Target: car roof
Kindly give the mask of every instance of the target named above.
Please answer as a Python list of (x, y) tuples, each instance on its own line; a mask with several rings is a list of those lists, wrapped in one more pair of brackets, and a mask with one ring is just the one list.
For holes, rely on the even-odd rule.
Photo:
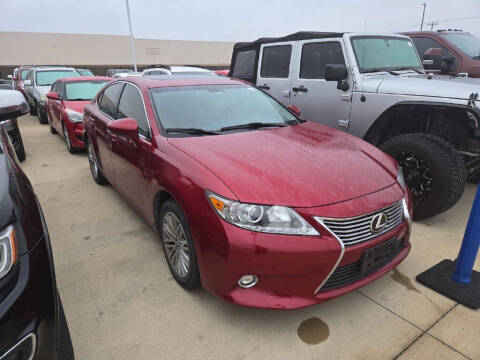
[(260, 38), (252, 42), (239, 42), (234, 45), (234, 50), (253, 48), (258, 48), (261, 44), (291, 41), (313, 39), (330, 38), (343, 36), (344, 33), (334, 32), (325, 32), (303, 31), (298, 32), (281, 37), (266, 37)]
[(187, 71), (196, 72), (211, 72), (210, 70), (198, 67), (184, 66), (171, 66), (169, 70), (173, 72)]
[(148, 76), (134, 77), (127, 77), (117, 80), (119, 82), (124, 81), (130, 82), (140, 87), (152, 88), (173, 87), (207, 85), (241, 85), (248, 84), (244, 81), (220, 76), (208, 76), (166, 75), (157, 75), (153, 76), (147, 75)]
[(75, 69), (71, 67), (59, 66), (36, 66), (34, 67), (38, 70), (36, 71), (50, 71), (61, 70), (66, 71), (64, 70), (71, 71), (76, 71)]
[(76, 77), (70, 77), (58, 79), (61, 81), (68, 82), (72, 82), (91, 81), (111, 81), (112, 79), (113, 78), (102, 76), (80, 76)]

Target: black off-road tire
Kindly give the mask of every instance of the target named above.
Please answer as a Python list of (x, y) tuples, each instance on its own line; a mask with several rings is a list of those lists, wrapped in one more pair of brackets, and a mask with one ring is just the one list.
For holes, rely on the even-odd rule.
[(39, 106), (37, 102), (36, 107), (36, 111), (39, 121), (40, 124), (47, 124), (47, 122), (46, 115), (43, 115), (41, 110), (40, 108), (40, 104)]
[(30, 111), (30, 115), (36, 115), (37, 113), (36, 105), (35, 103), (33, 107), (30, 103), (29, 105)]
[[(419, 220), (431, 217), (447, 210), (453, 206), (459, 199), (463, 193), (466, 181), (466, 174), (464, 162), (462, 157), (452, 144), (442, 138), (434, 135), (417, 133), (394, 136), (380, 145), (381, 149), (394, 157), (398, 160), (402, 158), (402, 153), (414, 154), (416, 158), (421, 159), (430, 170), (431, 174), (431, 192), (421, 201), (414, 197), (414, 207), (413, 214), (414, 220)], [(408, 176), (408, 171), (404, 168), (404, 172), (407, 184), (411, 185), (412, 183)]]
[[(160, 239), (161, 239), (166, 261), (172, 275), (179, 284), (184, 288), (188, 290), (199, 288), (201, 286), (200, 275), (194, 243), (190, 233), (187, 221), (180, 207), (172, 200), (168, 200), (161, 207), (158, 221), (159, 233)], [(168, 214), (174, 214), (183, 228), (189, 252), (189, 269), (187, 275), (182, 278), (178, 276), (176, 271), (173, 268), (171, 263), (168, 258), (168, 254), (164, 240), (163, 225), (164, 218)]]

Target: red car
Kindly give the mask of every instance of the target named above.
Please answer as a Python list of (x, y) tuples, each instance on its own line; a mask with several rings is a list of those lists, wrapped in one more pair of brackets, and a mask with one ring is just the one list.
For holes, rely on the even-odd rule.
[(84, 149), (85, 147), (83, 139), (83, 112), (84, 108), (104, 85), (112, 78), (96, 76), (85, 76), (83, 77), (74, 77), (59, 79), (52, 86), (51, 91), (47, 94), (46, 107), (47, 117), (50, 130), (52, 134), (60, 133), (64, 137), (68, 151), (74, 153)]
[(223, 77), (191, 79), (171, 76), (167, 78), (131, 77), (109, 83), (85, 108), (84, 133), (92, 175), (98, 184), (111, 183), (159, 234), (168, 266), (177, 282), (186, 289), (202, 286), (215, 295), (237, 304), (256, 307), (290, 309), (316, 304), (354, 290), (382, 276), (398, 265), (408, 255), (412, 201), (401, 172), (394, 159), (360, 139), (319, 124), (300, 120), (295, 113), (298, 109), (288, 109), (262, 91), (243, 82)]
[(217, 75), (224, 76), (228, 77), (229, 73), (229, 69), (224, 69), (220, 70), (216, 70), (214, 71)]
[(19, 66), (16, 76), (13, 78), (14, 84), (14, 88), (19, 91), (25, 96), (26, 96), (23, 83), (25, 79), (26, 79), (29, 72), (32, 68), (32, 66)]

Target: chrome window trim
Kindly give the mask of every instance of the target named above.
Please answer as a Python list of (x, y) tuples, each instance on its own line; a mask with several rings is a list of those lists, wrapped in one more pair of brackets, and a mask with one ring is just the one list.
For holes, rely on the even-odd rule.
[(4, 354), (0, 357), (0, 360), (4, 359), (23, 343), (25, 341), (30, 338), (31, 338), (32, 344), (32, 351), (27, 360), (32, 360), (35, 354), (36, 350), (36, 336), (34, 333), (30, 333), (30, 334), (26, 336), (21, 340), (14, 346), (11, 348)]
[(345, 246), (338, 236), (331, 231), (323, 222), (323, 219), (319, 217), (314, 217), (315, 220), (320, 224), (336, 239), (341, 247), (341, 251), (338, 258), (336, 262), (329, 273), (317, 288), (314, 293), (314, 295), (318, 295), (317, 294), (332, 275), (337, 268), (343, 258), (345, 251)]

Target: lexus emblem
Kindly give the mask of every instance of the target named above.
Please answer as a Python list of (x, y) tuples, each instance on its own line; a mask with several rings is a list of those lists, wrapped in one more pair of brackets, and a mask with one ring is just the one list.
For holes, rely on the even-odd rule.
[(379, 232), (384, 229), (387, 223), (388, 218), (386, 214), (382, 212), (375, 215), (372, 219), (370, 224), (370, 228), (371, 232), (375, 233)]

